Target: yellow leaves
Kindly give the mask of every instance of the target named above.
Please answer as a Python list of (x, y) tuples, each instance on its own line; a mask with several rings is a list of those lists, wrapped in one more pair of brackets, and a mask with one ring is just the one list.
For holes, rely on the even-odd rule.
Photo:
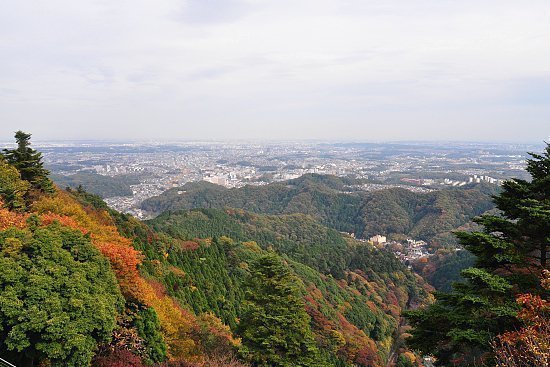
[(261, 249), (258, 244), (254, 241), (250, 241), (246, 242), (242, 242), (242, 245), (247, 248), (254, 252), (259, 253), (261, 252)]
[(409, 359), (410, 362), (415, 363), (417, 358), (416, 359), (416, 355), (410, 351), (405, 351), (407, 352), (403, 353), (405, 357)]
[(192, 360), (198, 359), (200, 352), (195, 343), (192, 339), (191, 334), (196, 324), (196, 317), (188, 311), (181, 308), (170, 298), (164, 294), (164, 290), (160, 284), (140, 279), (141, 299), (145, 304), (154, 308), (158, 316), (163, 334), (168, 347), (169, 356), (173, 359), (184, 358)]

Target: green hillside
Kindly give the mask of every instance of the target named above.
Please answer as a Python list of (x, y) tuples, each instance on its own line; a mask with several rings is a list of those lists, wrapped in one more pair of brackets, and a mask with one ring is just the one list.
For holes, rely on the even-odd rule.
[(311, 174), (286, 182), (274, 183), (264, 186), (246, 186), (242, 188), (229, 189), (205, 182), (187, 184), (182, 187), (169, 190), (159, 196), (148, 199), (142, 205), (143, 209), (153, 213), (198, 208), (238, 208), (257, 213), (274, 214), (287, 214), (298, 213), (310, 215), (325, 225), (340, 231), (354, 233), (360, 237), (368, 237), (378, 233), (392, 235), (405, 235), (446, 244), (455, 241), (450, 232), (467, 223), (474, 217), (494, 207), (490, 197), (497, 189), (491, 186), (478, 185), (461, 188), (445, 189), (428, 193), (415, 193), (399, 188), (370, 192), (359, 191), (355, 185), (358, 181), (332, 176)]
[(180, 304), (198, 314), (211, 311), (235, 331), (242, 312), (250, 264), (265, 254), (275, 251), (298, 278), (300, 291), (311, 319), (316, 342), (331, 365), (349, 365), (353, 363), (366, 366), (383, 364), (392, 349), (400, 344), (399, 329), (401, 309), (428, 301), (428, 288), (424, 282), (395, 259), (391, 254), (364, 243), (360, 243), (314, 221), (311, 217), (299, 214), (278, 216), (253, 214), (238, 210), (200, 209), (164, 214), (147, 223), (150, 229), (125, 216), (119, 216), (119, 229), (130, 236), (147, 257), (142, 269), (150, 277), (154, 277)]
[(136, 177), (128, 175), (114, 176), (116, 177), (101, 175), (94, 173), (81, 172), (71, 175), (64, 175), (54, 174), (49, 177), (59, 186), (63, 188), (70, 187), (76, 190), (79, 186), (87, 191), (98, 195), (103, 198), (118, 196), (132, 196), (132, 190), (130, 186), (131, 185), (140, 183)]

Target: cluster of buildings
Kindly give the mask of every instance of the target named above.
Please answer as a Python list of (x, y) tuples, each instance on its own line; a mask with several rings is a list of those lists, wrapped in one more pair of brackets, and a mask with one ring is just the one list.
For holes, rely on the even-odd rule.
[(443, 183), (444, 185), (457, 186), (463, 186), (467, 184), (480, 183), (484, 182), (487, 183), (498, 185), (503, 185), (501, 184), (505, 181), (504, 180), (491, 177), (492, 176), (484, 175), (474, 175), (469, 177), (467, 181), (452, 180), (447, 178), (448, 179), (444, 179)]
[(404, 241), (387, 241), (386, 236), (380, 235), (376, 235), (368, 239), (369, 241), (376, 246), (385, 248), (393, 252), (398, 259), (407, 265), (412, 261), (416, 260), (420, 258), (427, 257), (431, 255), (428, 250), (428, 243), (422, 240), (407, 239)]
[(486, 175), (479, 175), (475, 174), (468, 177), (467, 179), (459, 180), (449, 178), (435, 179), (426, 179), (406, 178), (402, 178), (401, 181), (410, 184), (418, 186), (422, 186), (435, 187), (438, 185), (454, 186), (457, 187), (464, 186), (469, 184), (490, 183), (488, 184), (501, 185), (505, 180), (496, 178)]

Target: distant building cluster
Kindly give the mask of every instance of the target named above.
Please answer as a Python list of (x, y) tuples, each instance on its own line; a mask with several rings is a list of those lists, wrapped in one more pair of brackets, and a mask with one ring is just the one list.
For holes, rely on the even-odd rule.
[(504, 180), (491, 177), (487, 175), (474, 175), (470, 177), (469, 177), (467, 181), (460, 181), (456, 180), (444, 179), (444, 180), (443, 184), (447, 185), (456, 186), (463, 186), (467, 184), (480, 183), (484, 182), (487, 183), (498, 185), (503, 185), (501, 184), (505, 181)]
[(379, 234), (369, 238), (369, 242), (379, 247), (382, 246), (395, 254), (396, 257), (402, 262), (407, 264), (412, 261), (423, 257), (427, 257), (431, 255), (428, 251), (428, 243), (422, 240), (407, 239), (404, 241), (387, 241), (387, 237)]
[(475, 174), (464, 180), (457, 180), (448, 178), (438, 179), (422, 179), (406, 178), (402, 178), (401, 181), (412, 185), (433, 187), (437, 185), (455, 186), (456, 187), (464, 186), (470, 184), (488, 183), (497, 185), (501, 185), (504, 181), (504, 180), (491, 177), (487, 175), (479, 175)]

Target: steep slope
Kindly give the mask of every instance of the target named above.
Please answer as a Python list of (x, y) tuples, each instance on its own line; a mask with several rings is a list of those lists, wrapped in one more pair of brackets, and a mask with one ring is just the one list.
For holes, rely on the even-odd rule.
[[(164, 282), (169, 293), (197, 311), (212, 310), (233, 328), (239, 315), (243, 292), (242, 286), (249, 262), (270, 248), (282, 254), (302, 281), (304, 295), (318, 341), (323, 350), (330, 350), (329, 360), (365, 365), (378, 365), (388, 357), (391, 346), (397, 342), (401, 309), (428, 300), (427, 288), (420, 278), (409, 271), (390, 254), (325, 227), (314, 221), (311, 217), (297, 214), (277, 216), (252, 214), (239, 210), (202, 209), (186, 212), (166, 213), (147, 223), (158, 233), (163, 233), (180, 240), (177, 244), (165, 249), (166, 259), (173, 268), (151, 266), (150, 273), (164, 274)], [(214, 239), (197, 241), (197, 237)], [(219, 237), (227, 234), (233, 238)]]
[(454, 241), (451, 231), (467, 223), (474, 217), (494, 207), (491, 201), (491, 196), (497, 188), (483, 185), (446, 189), (429, 193), (415, 193), (400, 188), (369, 192), (358, 191), (356, 187), (357, 181), (322, 175), (306, 175), (297, 179), (263, 186), (246, 186), (242, 188), (229, 189), (205, 182), (187, 184), (180, 188), (171, 189), (160, 195), (144, 201), (141, 208), (153, 213), (198, 208), (238, 208), (257, 213), (276, 214), (285, 214), (298, 213), (310, 215), (325, 225), (337, 230), (356, 234), (361, 237), (367, 237), (379, 233), (391, 235), (405, 235), (446, 244)]
[[(341, 234), (320, 224), (311, 216), (301, 214), (279, 215), (258, 215), (239, 210), (200, 210), (162, 215), (147, 225), (131, 217), (109, 209), (99, 197), (82, 191), (52, 189), (46, 192), (21, 179), (17, 169), (0, 158), (0, 259), (6, 271), (0, 278), (0, 353), (23, 365), (80, 366), (140, 366), (144, 365), (191, 366), (211, 360), (214, 355), (227, 361), (216, 362), (225, 366), (239, 351), (238, 327), (252, 276), (251, 267), (264, 255), (275, 256), (298, 280), (299, 302), (307, 313), (307, 329), (312, 331), (324, 365), (347, 366), (384, 366), (400, 343), (400, 314), (403, 309), (428, 300), (427, 286), (390, 254)], [(327, 190), (336, 190), (339, 181), (328, 180)], [(25, 304), (25, 314), (17, 316), (19, 304)], [(233, 360), (232, 365), (243, 365)]]
[[(88, 366), (93, 356), (95, 365), (121, 365), (117, 361), (134, 360), (134, 366), (168, 360), (175, 363), (205, 360), (211, 352), (208, 343), (224, 346), (230, 354), (239, 343), (216, 317), (202, 318), (183, 308), (163, 290), (153, 278), (146, 278), (140, 269), (144, 256), (133, 247), (132, 240), (120, 234), (113, 220), (119, 213), (106, 210), (105, 204), (97, 197), (83, 193), (62, 191), (54, 188), (47, 192), (31, 188), (30, 184), (21, 179), (17, 169), (3, 161), (0, 155), (0, 261), (3, 271), (0, 280), (0, 354), (21, 365)], [(207, 330), (201, 334), (195, 330)]]

